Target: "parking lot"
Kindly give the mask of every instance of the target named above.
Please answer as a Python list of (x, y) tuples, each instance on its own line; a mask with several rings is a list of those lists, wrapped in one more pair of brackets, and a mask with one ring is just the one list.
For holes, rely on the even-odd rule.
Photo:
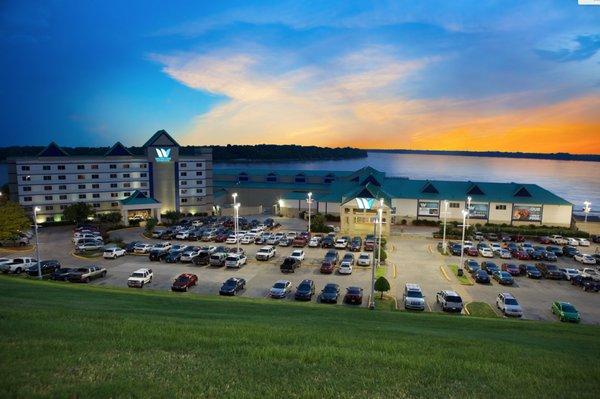
[[(292, 252), (293, 247), (277, 247), (277, 256), (266, 262), (255, 261), (254, 255), (261, 246), (253, 244), (243, 245), (248, 257), (248, 264), (239, 269), (231, 269), (182, 263), (149, 262), (147, 255), (129, 255), (113, 260), (80, 258), (73, 255), (72, 227), (53, 227), (40, 229), (40, 259), (57, 259), (66, 267), (100, 265), (108, 270), (107, 277), (95, 280), (91, 284), (122, 287), (127, 287), (127, 279), (132, 272), (143, 267), (152, 268), (155, 278), (143, 290), (169, 290), (173, 279), (182, 273), (195, 273), (198, 277), (198, 285), (192, 288), (188, 294), (218, 295), (219, 288), (226, 279), (234, 276), (246, 279), (246, 289), (238, 295), (249, 297), (267, 297), (269, 290), (275, 281), (282, 279), (291, 281), (293, 287), (292, 294), (283, 300), (293, 301), (293, 290), (304, 279), (312, 279), (315, 283), (316, 294), (312, 301), (316, 303), (319, 291), (328, 283), (338, 283), (341, 290), (338, 306), (343, 306), (341, 299), (347, 287), (356, 286), (363, 288), (365, 296), (362, 306), (366, 306), (367, 298), (370, 291), (371, 267), (354, 266), (352, 275), (321, 274), (319, 269), (326, 249), (305, 247), (306, 258), (294, 273), (286, 274), (281, 273), (279, 267), (284, 258)], [(452, 289), (460, 294), (464, 302), (480, 301), (488, 303), (494, 307), (496, 296), (502, 292), (510, 292), (517, 298), (523, 309), (525, 319), (542, 320), (557, 320), (550, 312), (551, 302), (558, 300), (570, 302), (578, 308), (584, 323), (600, 324), (599, 294), (586, 292), (571, 285), (568, 281), (532, 280), (523, 276), (515, 277), (515, 284), (506, 288), (493, 281), (487, 285), (462, 285), (447, 266), (459, 263), (460, 258), (456, 256), (442, 256), (436, 248), (438, 242), (419, 232), (415, 235), (409, 228), (401, 234), (394, 234), (388, 241), (386, 275), (391, 285), (390, 294), (401, 300), (404, 283), (418, 283), (423, 290), (427, 306), (426, 311), (441, 311), (436, 302), (436, 292), (445, 289)], [(141, 228), (130, 228), (110, 233), (127, 241), (161, 242), (160, 240), (143, 238)], [(559, 258), (557, 264), (561, 267), (581, 268), (582, 265), (569, 258)], [(282, 231), (296, 230), (301, 227), (297, 220), (291, 218), (289, 226), (283, 218)], [(0, 251), (0, 256), (31, 256), (33, 251), (26, 253), (8, 253)], [(593, 244), (585, 252), (593, 253), (598, 248)], [(500, 265), (505, 261), (495, 257), (494, 263)], [(196, 244), (171, 239), (172, 243)], [(481, 262), (485, 258), (477, 257), (468, 257)], [(512, 260), (513, 263), (535, 263), (531, 261), (527, 262)]]

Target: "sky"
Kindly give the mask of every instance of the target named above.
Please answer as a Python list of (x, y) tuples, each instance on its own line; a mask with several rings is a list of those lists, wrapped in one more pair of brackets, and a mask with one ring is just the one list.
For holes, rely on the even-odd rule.
[(600, 153), (600, 6), (579, 6), (575, 0), (537, 1), (276, 1), (54, 1), (0, 0), (0, 122), (2, 126), (0, 145), (44, 145), (53, 140), (64, 146), (109, 145), (118, 140), (127, 145), (141, 145), (157, 130), (166, 129), (183, 145), (233, 144), (287, 144), (445, 150)]

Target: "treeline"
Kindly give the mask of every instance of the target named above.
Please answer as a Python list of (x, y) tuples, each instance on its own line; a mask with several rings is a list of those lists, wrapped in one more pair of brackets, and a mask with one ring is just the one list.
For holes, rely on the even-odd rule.
[(434, 150), (420, 150), (398, 149), (370, 149), (369, 152), (379, 152), (403, 154), (445, 155), (460, 156), (487, 157), (511, 158), (543, 159), (577, 161), (587, 161), (600, 162), (600, 154), (581, 154), (559, 153), (538, 153), (516, 152), (486, 151), (456, 151)]
[[(257, 161), (291, 161), (314, 160), (328, 160), (358, 158), (367, 157), (367, 151), (350, 147), (338, 148), (319, 147), (315, 146), (281, 145), (259, 144), (261, 145), (237, 145), (215, 146), (184, 146), (180, 148), (180, 155), (192, 155), (199, 154), (202, 149), (212, 148), (214, 162)], [(0, 161), (4, 161), (7, 157), (37, 156), (46, 146), (12, 146), (0, 148)], [(111, 147), (60, 147), (70, 155), (75, 156), (103, 156)], [(144, 155), (143, 147), (127, 147), (133, 155)]]

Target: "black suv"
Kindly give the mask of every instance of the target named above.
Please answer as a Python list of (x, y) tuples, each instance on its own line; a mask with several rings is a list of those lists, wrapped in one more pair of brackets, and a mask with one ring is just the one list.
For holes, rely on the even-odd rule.
[(306, 300), (310, 301), (315, 292), (315, 283), (311, 280), (307, 279), (302, 281), (297, 288), (294, 296), (296, 300)]
[(565, 276), (563, 272), (559, 270), (559, 269), (556, 265), (552, 265), (544, 263), (537, 263), (536, 266), (540, 271), (542, 274), (544, 278), (551, 279), (561, 280), (565, 278)]
[(287, 257), (281, 265), (280, 268), (281, 272), (286, 273), (294, 273), (296, 268), (300, 267), (300, 262), (297, 258)]

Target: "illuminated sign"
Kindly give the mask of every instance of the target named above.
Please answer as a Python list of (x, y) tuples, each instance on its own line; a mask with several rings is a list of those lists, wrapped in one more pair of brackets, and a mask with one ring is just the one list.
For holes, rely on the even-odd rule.
[(358, 209), (364, 210), (368, 210), (372, 209), (374, 204), (375, 204), (375, 199), (371, 198), (356, 198), (357, 205)]
[(487, 219), (488, 217), (489, 209), (489, 205), (480, 203), (478, 204), (471, 204), (470, 209), (469, 217), (473, 219)]
[(542, 218), (542, 206), (537, 206), (523, 205), (515, 204), (513, 207), (513, 221), (530, 221), (541, 222)]
[(172, 149), (168, 148), (156, 148), (157, 157), (154, 159), (158, 162), (170, 162), (171, 160), (170, 154)]
[(432, 216), (437, 217), (439, 214), (439, 201), (419, 201), (418, 204), (418, 216)]

